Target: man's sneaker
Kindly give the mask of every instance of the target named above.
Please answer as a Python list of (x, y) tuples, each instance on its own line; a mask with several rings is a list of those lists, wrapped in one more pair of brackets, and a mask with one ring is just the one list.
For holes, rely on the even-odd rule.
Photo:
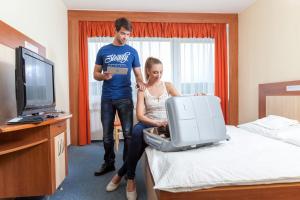
[(102, 164), (101, 168), (97, 171), (95, 171), (94, 175), (96, 176), (100, 176), (107, 173), (111, 171), (114, 171), (115, 170), (115, 166), (112, 164), (110, 165), (105, 163), (103, 164)]

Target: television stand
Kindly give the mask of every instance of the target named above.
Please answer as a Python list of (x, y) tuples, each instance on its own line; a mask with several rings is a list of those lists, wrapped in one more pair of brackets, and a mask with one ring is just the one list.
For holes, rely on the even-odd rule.
[(53, 119), (49, 119), (37, 124), (26, 124), (6, 125), (0, 126), (0, 175), (1, 179), (0, 184), (0, 198), (8, 198), (32, 196), (43, 196), (53, 194), (68, 174), (67, 147), (66, 121), (72, 116), (69, 114), (63, 114)]

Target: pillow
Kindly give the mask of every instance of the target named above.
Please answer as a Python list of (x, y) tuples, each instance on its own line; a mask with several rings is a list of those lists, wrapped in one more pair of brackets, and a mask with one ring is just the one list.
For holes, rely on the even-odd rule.
[(250, 132), (255, 133), (269, 137), (276, 137), (277, 130), (276, 132), (276, 130), (272, 130), (259, 125), (252, 123), (254, 122), (248, 122), (250, 123), (246, 123), (238, 125), (238, 127), (245, 130)]
[(244, 124), (238, 125), (238, 127), (247, 131), (265, 136), (271, 138), (275, 139), (288, 143), (295, 145), (300, 147), (300, 124), (292, 125), (280, 130), (273, 130), (257, 125), (252, 122), (248, 123), (246, 123)]
[(279, 116), (273, 115), (269, 115), (269, 116), (259, 119), (253, 122), (252, 123), (265, 128), (272, 130), (279, 130), (285, 128), (289, 126), (294, 125), (300, 123), (296, 120), (294, 120)]

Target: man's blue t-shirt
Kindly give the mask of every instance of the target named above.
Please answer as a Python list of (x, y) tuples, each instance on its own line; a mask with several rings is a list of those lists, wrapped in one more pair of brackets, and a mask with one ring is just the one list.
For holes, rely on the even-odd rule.
[(136, 67), (140, 67), (140, 64), (138, 54), (136, 50), (130, 46), (126, 44), (122, 46), (118, 46), (111, 44), (107, 44), (109, 45), (104, 46), (98, 51), (96, 61), (96, 65), (102, 65), (102, 70), (107, 72), (107, 67), (114, 67), (127, 68), (128, 70), (126, 75), (114, 74), (112, 75), (112, 79), (108, 80), (104, 80), (102, 88), (102, 99), (109, 99), (114, 100), (128, 98), (132, 98), (131, 79), (131, 70)]

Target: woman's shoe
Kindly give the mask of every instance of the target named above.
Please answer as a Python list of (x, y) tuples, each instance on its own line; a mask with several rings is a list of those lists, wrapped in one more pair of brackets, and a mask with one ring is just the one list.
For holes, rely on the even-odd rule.
[(137, 199), (137, 195), (136, 188), (134, 191), (130, 192), (126, 191), (126, 194), (127, 200), (136, 200)]
[(108, 185), (106, 186), (106, 190), (107, 192), (111, 192), (117, 189), (119, 186), (121, 182), (120, 180), (119, 183), (116, 184), (111, 181), (110, 181)]

